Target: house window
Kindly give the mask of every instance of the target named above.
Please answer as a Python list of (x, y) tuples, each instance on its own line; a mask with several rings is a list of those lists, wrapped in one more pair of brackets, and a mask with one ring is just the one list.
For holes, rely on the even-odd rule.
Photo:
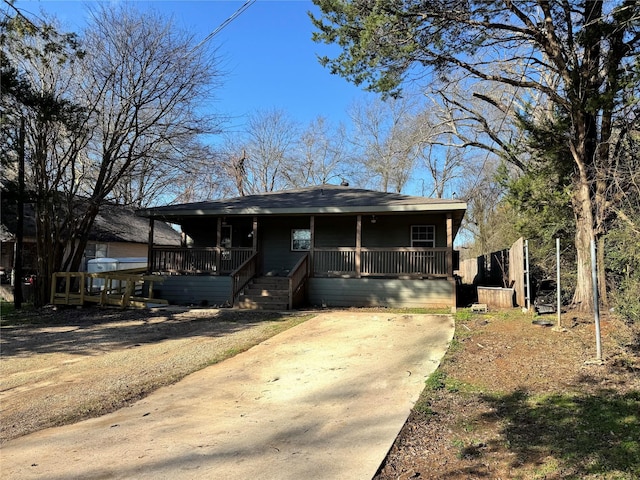
[(411, 228), (411, 247), (418, 247), (435, 248), (435, 225), (412, 225)]
[(99, 258), (103, 258), (107, 257), (107, 244), (95, 243), (89, 243), (85, 249), (84, 254), (87, 260), (92, 259)]
[(291, 251), (306, 251), (310, 250), (311, 244), (311, 229), (292, 229), (291, 238)]

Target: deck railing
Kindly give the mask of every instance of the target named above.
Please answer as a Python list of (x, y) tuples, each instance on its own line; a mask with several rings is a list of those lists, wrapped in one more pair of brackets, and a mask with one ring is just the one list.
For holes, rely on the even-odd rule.
[(232, 294), (233, 303), (235, 304), (237, 297), (242, 290), (251, 280), (257, 274), (257, 253), (253, 253), (250, 257), (231, 273), (233, 279)]
[(76, 305), (81, 306), (87, 303), (96, 303), (100, 305), (115, 305), (125, 308), (132, 306), (139, 307), (146, 307), (149, 303), (162, 304), (168, 304), (166, 300), (154, 298), (153, 288), (155, 283), (162, 283), (163, 279), (156, 276), (143, 275), (144, 269), (132, 269), (97, 273), (77, 272), (55, 272), (52, 276), (50, 304), (55, 305)]
[(158, 247), (152, 249), (150, 269), (153, 272), (187, 274), (202, 274), (225, 275), (231, 273), (247, 260), (254, 252), (252, 248), (233, 248), (211, 247), (192, 248), (174, 247)]
[(447, 254), (448, 248), (417, 248), (413, 247), (383, 248), (362, 248), (358, 251), (356, 247), (342, 247), (338, 248), (314, 248), (314, 260), (313, 271), (315, 276), (342, 276), (346, 277), (361, 276), (402, 277), (402, 276), (417, 277), (422, 276), (427, 277), (448, 276)]
[[(313, 261), (309, 268), (310, 275), (321, 277), (333, 276), (354, 277), (376, 276), (381, 277), (447, 277), (452, 268), (447, 264), (450, 260), (448, 248), (419, 248), (411, 247), (379, 248), (333, 247), (331, 248), (313, 248)], [(254, 254), (253, 248), (229, 248), (205, 247), (207, 248), (153, 248), (151, 258), (151, 272), (160, 273), (230, 275)], [(269, 251), (262, 253), (268, 256)]]
[(309, 275), (309, 255), (305, 254), (298, 262), (288, 275), (289, 289), (288, 298), (289, 296), (288, 308), (292, 309), (296, 298), (298, 297), (298, 294), (304, 286), (305, 282)]

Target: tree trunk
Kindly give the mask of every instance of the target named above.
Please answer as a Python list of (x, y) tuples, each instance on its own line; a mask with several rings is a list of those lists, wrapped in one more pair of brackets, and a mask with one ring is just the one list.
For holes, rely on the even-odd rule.
[(24, 230), (24, 206), (25, 184), (25, 121), (23, 116), (20, 122), (20, 126), (18, 146), (18, 196), (17, 207), (16, 230), (16, 239), (14, 257), (14, 305), (16, 309), (21, 309), (23, 300), (23, 252)]
[(593, 236), (593, 219), (590, 194), (588, 183), (584, 178), (580, 182), (576, 187), (573, 199), (576, 225), (575, 241), (577, 264), (577, 271), (576, 286), (573, 299), (573, 303), (580, 311), (591, 311), (593, 307), (593, 286), (590, 249), (590, 243)]

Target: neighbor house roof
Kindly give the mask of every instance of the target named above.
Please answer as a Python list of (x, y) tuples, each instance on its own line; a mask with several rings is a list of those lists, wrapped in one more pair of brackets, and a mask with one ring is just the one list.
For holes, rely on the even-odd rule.
[(453, 199), (436, 199), (331, 185), (323, 185), (311, 187), (224, 199), (157, 207), (139, 210), (138, 215), (170, 221), (186, 217), (200, 216), (285, 215), (360, 214), (407, 213), (436, 213), (451, 212), (458, 227), (467, 208), (466, 202)]
[[(102, 205), (89, 235), (89, 241), (109, 242), (148, 243), (149, 223), (143, 218), (137, 216), (133, 208), (117, 205)], [(15, 240), (17, 216), (17, 207), (15, 203), (7, 200), (3, 197), (2, 204), (0, 235), (0, 240), (6, 242)], [(154, 243), (158, 245), (175, 246), (180, 245), (180, 233), (164, 222), (159, 222), (154, 225)], [(33, 238), (36, 234), (35, 214), (33, 204), (25, 202), (24, 209), (24, 238)]]

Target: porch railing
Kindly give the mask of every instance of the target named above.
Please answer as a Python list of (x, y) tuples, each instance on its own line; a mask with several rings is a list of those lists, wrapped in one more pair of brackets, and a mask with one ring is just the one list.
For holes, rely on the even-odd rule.
[(289, 303), (288, 307), (291, 311), (293, 307), (294, 301), (297, 298), (298, 294), (304, 286), (305, 282), (309, 275), (309, 255), (305, 254), (298, 262), (288, 275), (289, 289)]
[(254, 252), (252, 248), (233, 248), (211, 247), (192, 248), (174, 247), (158, 247), (152, 249), (150, 269), (153, 272), (189, 274), (204, 274), (225, 275), (231, 273), (247, 260)]
[(388, 277), (409, 276), (413, 277), (422, 276), (448, 276), (447, 248), (417, 248), (413, 247), (397, 248), (361, 248), (359, 252), (356, 247), (342, 247), (338, 248), (314, 248), (314, 254), (313, 271), (315, 276), (375, 276)]
[(77, 272), (56, 272), (52, 274), (50, 304), (55, 305), (77, 305), (81, 306), (87, 303), (96, 303), (100, 305), (115, 305), (125, 308), (132, 306), (139, 307), (146, 307), (149, 303), (168, 304), (166, 300), (154, 298), (153, 288), (155, 283), (162, 283), (163, 279), (156, 276), (143, 275), (144, 269), (129, 269), (97, 273)]
[[(354, 277), (368, 276), (391, 277), (447, 277), (452, 268), (447, 263), (451, 261), (448, 248), (429, 248), (401, 247), (393, 248), (345, 247), (319, 248), (313, 249), (313, 261), (308, 268), (310, 275), (321, 277), (333, 276)], [(213, 247), (199, 248), (167, 248), (155, 247), (152, 251), (150, 268), (152, 272), (187, 274), (229, 275), (255, 254), (252, 248), (233, 248), (229, 249)], [(270, 254), (265, 250), (264, 255)]]
[(231, 274), (233, 280), (232, 295), (233, 303), (235, 304), (237, 297), (242, 290), (257, 273), (257, 253), (253, 253), (249, 258), (236, 269)]

